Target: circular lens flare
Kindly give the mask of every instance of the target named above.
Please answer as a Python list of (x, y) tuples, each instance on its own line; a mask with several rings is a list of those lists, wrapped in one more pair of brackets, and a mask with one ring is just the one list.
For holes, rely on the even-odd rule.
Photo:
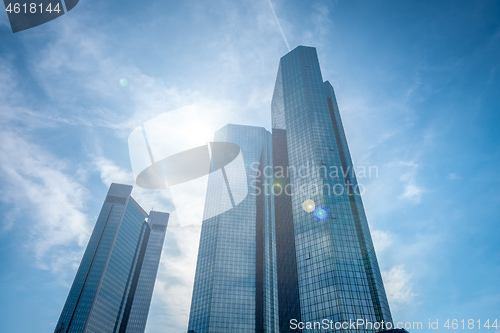
[(313, 200), (309, 199), (308, 199), (303, 202), (302, 206), (304, 210), (304, 211), (309, 212), (307, 213), (313, 212), (316, 206)]
[(318, 205), (314, 210), (312, 213), (313, 217), (316, 222), (323, 222), (327, 220), (329, 216), (329, 212), (325, 205)]
[(126, 87), (128, 85), (128, 81), (124, 78), (123, 78), (119, 80), (119, 82), (122, 87)]

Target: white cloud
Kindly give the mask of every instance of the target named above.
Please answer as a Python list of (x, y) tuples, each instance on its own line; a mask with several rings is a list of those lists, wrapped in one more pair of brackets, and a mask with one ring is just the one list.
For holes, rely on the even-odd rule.
[(0, 199), (7, 209), (4, 213), (5, 218), (2, 224), (3, 233), (22, 229), (27, 236), (21, 245), (33, 256), (35, 265), (42, 269), (51, 271), (64, 281), (70, 267), (76, 269), (91, 229), (88, 216), (85, 212), (87, 200), (90, 196), (86, 188), (79, 182), (76, 168), (67, 161), (57, 157), (46, 148), (34, 142), (32, 130), (36, 128), (52, 128), (57, 121), (42, 115), (25, 106), (26, 99), (23, 95), (15, 72), (7, 61), (1, 61), (0, 66), (0, 119), (0, 169), (2, 188)]
[[(7, 228), (24, 228), (30, 237), (23, 245), (33, 252), (36, 263), (40, 268), (50, 270), (55, 273), (60, 274), (67, 272), (67, 266), (76, 264), (80, 258), (82, 248), (85, 244), (90, 234), (90, 228), (89, 219), (85, 212), (85, 202), (89, 198), (89, 194), (85, 187), (73, 179), (66, 162), (58, 159), (42, 147), (28, 142), (17, 134), (3, 129), (0, 133), (0, 168), (2, 175), (3, 189), (0, 195), (0, 200), (13, 208), (10, 212), (8, 225), (3, 226)], [(70, 247), (76, 242), (79, 247)]]
[(425, 193), (425, 189), (417, 184), (417, 175), (419, 166), (416, 162), (412, 161), (399, 161), (396, 163), (392, 163), (391, 166), (401, 166), (406, 168), (406, 170), (399, 178), (402, 183), (404, 188), (403, 192), (399, 197), (400, 199), (404, 199), (412, 202), (417, 204), (420, 203), (422, 194)]
[(128, 170), (116, 164), (112, 161), (102, 156), (98, 156), (94, 158), (93, 163), (95, 169), (99, 174), (103, 184), (108, 187), (112, 183), (120, 183), (134, 186), (132, 193), (133, 198), (140, 204), (142, 208), (148, 212), (152, 210), (168, 212), (174, 215), (170, 217), (169, 225), (176, 224), (174, 207), (169, 193), (165, 190), (157, 190), (143, 189), (135, 185), (134, 177), (131, 170)]
[(390, 248), (393, 243), (393, 237), (389, 232), (381, 230), (372, 230), (371, 234), (372, 236), (373, 242), (377, 255), (379, 256), (386, 250)]
[(185, 332), (187, 329), (196, 265), (200, 234), (201, 229), (197, 228), (168, 228), (167, 234), (152, 301), (152, 313), (149, 317), (146, 331), (150, 329), (161, 332), (165, 327), (165, 323), (168, 323), (171, 332)]
[(402, 199), (407, 199), (414, 202), (415, 203), (420, 203), (422, 193), (424, 193), (424, 190), (413, 183), (415, 181), (410, 181), (404, 186), (404, 190), (403, 194), (398, 197)]
[(104, 185), (108, 186), (112, 183), (134, 184), (134, 179), (131, 171), (128, 171), (120, 167), (115, 164), (110, 160), (101, 156), (97, 156), (99, 157), (95, 157), (93, 163), (96, 169), (99, 173), (102, 181)]
[[(397, 237), (389, 232), (381, 230), (373, 230), (371, 233), (378, 260), (381, 267), (389, 265), (390, 269), (382, 269), (381, 273), (383, 278), (386, 294), (393, 312), (398, 312), (400, 304), (410, 305), (414, 302), (416, 295), (413, 290), (413, 275), (406, 270), (404, 265), (397, 263), (409, 261), (406, 259), (396, 258), (399, 256), (408, 256), (408, 253), (415, 261), (415, 255), (406, 252), (419, 244), (408, 244), (406, 248), (402, 251), (395, 252), (393, 247), (394, 241)], [(420, 251), (422, 254), (424, 251)]]
[[(57, 107), (50, 110), (51, 116), (70, 123), (111, 128), (121, 137), (127, 136), (132, 129), (159, 114), (188, 105), (197, 104), (205, 112), (216, 113), (225, 119), (232, 116), (242, 123), (250, 119), (253, 125), (257, 121), (262, 125), (266, 125), (270, 122), (269, 109), (273, 83), (272, 79), (261, 84), (261, 76), (272, 72), (262, 70), (263, 65), (270, 69), (276, 70), (275, 57), (266, 57), (256, 45), (267, 44), (262, 38), (247, 39), (229, 30), (225, 39), (221, 39), (215, 53), (206, 57), (214, 57), (213, 63), (218, 63), (217, 70), (213, 70), (213, 66), (202, 75), (198, 73), (196, 80), (186, 88), (182, 88), (177, 84), (182, 78), (164, 76), (160, 73), (149, 75), (139, 67), (123, 61), (125, 49), (121, 51), (111, 47), (118, 42), (87, 23), (83, 25), (75, 16), (73, 19), (62, 26), (54, 41), (40, 50), (36, 50), (38, 60), (33, 67), (38, 83), (51, 100), (57, 101)], [(259, 14), (261, 26), (245, 28), (267, 29), (272, 15), (268, 6), (255, 6), (254, 10)], [(160, 66), (159, 70), (171, 70), (182, 76), (189, 73), (191, 67), (197, 67), (199, 63), (181, 63), (186, 73), (178, 73), (168, 66)], [(229, 12), (227, 16), (231, 23), (240, 25), (243, 13), (233, 12), (226, 8)], [(253, 52), (240, 52), (242, 44), (251, 43)], [(120, 86), (119, 81), (122, 77), (128, 80), (128, 87)], [(255, 83), (249, 87), (246, 83), (256, 78)]]
[(458, 175), (454, 173), (450, 173), (448, 176), (448, 179), (451, 180), (457, 180), (462, 178)]
[(399, 265), (392, 268), (388, 270), (382, 271), (383, 278), (387, 295), (389, 301), (393, 307), (397, 307), (401, 304), (412, 304), (414, 300), (417, 295), (413, 292), (412, 285), (412, 275), (408, 273), (405, 269), (404, 265)]
[(421, 80), (420, 75), (416, 74), (414, 78), (414, 81), (411, 87), (407, 90), (406, 95), (406, 100), (409, 101), (412, 96), (415, 92), (422, 84)]
[[(66, 119), (55, 116), (51, 114), (39, 112), (26, 106), (26, 96), (18, 79), (20, 75), (13, 69), (15, 68), (10, 60), (5, 58), (0, 58), (0, 91), (0, 117), (2, 121), (2, 128), (9, 129), (17, 125), (26, 130), (31, 130), (37, 128), (53, 128), (62, 123), (66, 124), (69, 122)], [(37, 105), (37, 108), (41, 108), (41, 105)]]
[(419, 167), (419, 165), (413, 161), (400, 161), (391, 164), (394, 165), (405, 166), (410, 167), (414, 169), (418, 169)]

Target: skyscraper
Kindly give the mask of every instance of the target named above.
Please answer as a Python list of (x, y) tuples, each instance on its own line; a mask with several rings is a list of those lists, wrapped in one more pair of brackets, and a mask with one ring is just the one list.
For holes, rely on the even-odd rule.
[[(216, 133), (214, 141), (231, 142), (240, 146), (246, 169), (245, 185), (250, 188), (246, 198), (232, 209), (203, 221), (189, 323), (189, 333), (226, 332), (297, 332), (308, 323), (317, 323), (307, 332), (377, 332), (392, 328), (392, 319), (349, 151), (333, 89), (328, 81), (323, 81), (315, 48), (299, 46), (281, 58), (272, 101), (272, 136), (263, 128), (229, 125)], [(205, 213), (215, 210), (229, 200), (225, 196), (230, 187), (235, 188), (233, 182), (223, 173), (217, 176), (210, 173), (205, 208)]]
[[(338, 323), (361, 319), (371, 323), (392, 322), (392, 319), (359, 190), (333, 89), (328, 81), (323, 81), (315, 48), (299, 46), (281, 58), (272, 102), (273, 156), (275, 169), (287, 170), (275, 180), (288, 187), (289, 191), (276, 197), (276, 232), (278, 285), (281, 332), (291, 331), (290, 320), (295, 319), (304, 322), (320, 321), (326, 318)], [(370, 332), (381, 330), (361, 327), (352, 332)], [(350, 332), (349, 328), (334, 331)]]
[(86, 332), (114, 332), (119, 333), (144, 332), (168, 221), (169, 214), (153, 211), (148, 215), (131, 196), (132, 186), (117, 184), (111, 184), (95, 226), (55, 330), (55, 333)]
[[(214, 142), (229, 142), (239, 145), (244, 161), (246, 174), (236, 174), (222, 168), (222, 172), (210, 172), (204, 213), (209, 216), (211, 211), (221, 211), (219, 207), (230, 201), (234, 207), (223, 213), (203, 220), (189, 322), (189, 331), (198, 333), (271, 332), (278, 332), (278, 318), (276, 269), (274, 239), (274, 217), (273, 198), (269, 193), (269, 185), (263, 181), (263, 171), (272, 166), (271, 147), (271, 134), (263, 128), (229, 124), (215, 133)], [(248, 191), (248, 196), (235, 207), (233, 198), (234, 191)], [(212, 169), (217, 169), (218, 159), (212, 152)]]

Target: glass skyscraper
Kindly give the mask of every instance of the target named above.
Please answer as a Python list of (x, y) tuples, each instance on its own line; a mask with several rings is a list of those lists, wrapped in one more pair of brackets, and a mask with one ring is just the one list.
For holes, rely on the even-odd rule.
[[(240, 147), (245, 167), (244, 173), (233, 173), (218, 164), (218, 157), (212, 154), (212, 166), (213, 170), (221, 168), (222, 172), (210, 172), (204, 214), (212, 216), (211, 211), (216, 210), (227, 201), (227, 192), (231, 199), (235, 191), (248, 191), (248, 195), (242, 202), (235, 206), (232, 199), (233, 208), (223, 213), (203, 220), (189, 322), (189, 332), (204, 333), (265, 332), (278, 332), (277, 280), (276, 263), (273, 196), (269, 195), (270, 183), (266, 183), (263, 178), (265, 167), (272, 168), (271, 135), (265, 128), (229, 124), (215, 133), (214, 142), (228, 142), (236, 144)], [(219, 152), (220, 157), (225, 152)]]
[[(239, 204), (219, 215), (208, 218), (203, 221), (189, 323), (189, 333), (258, 332), (377, 332), (392, 328), (392, 319), (371, 237), (333, 88), (329, 82), (323, 80), (315, 48), (300, 46), (281, 58), (272, 101), (272, 135), (262, 128), (232, 125), (228, 125), (216, 133), (214, 141), (235, 143), (241, 148), (246, 170), (245, 184), (249, 189), (247, 197)], [(205, 213), (216, 210), (228, 200), (225, 196), (234, 183), (223, 173), (217, 176), (210, 173), (205, 208)], [(325, 323), (326, 319), (330, 326), (316, 325), (309, 329), (300, 330), (307, 323)], [(357, 325), (361, 319), (365, 325)]]
[[(290, 320), (295, 319), (304, 322), (320, 321), (326, 318), (338, 322), (347, 322), (362, 319), (370, 323), (392, 322), (392, 319), (359, 190), (333, 89), (328, 81), (323, 81), (315, 48), (299, 46), (281, 58), (272, 102), (273, 152), (275, 170), (286, 170), (275, 180), (288, 187), (287, 193), (276, 196), (276, 234), (280, 323), (280, 332), (290, 331)], [(360, 327), (352, 332), (371, 332), (380, 330)], [(329, 331), (350, 332), (350, 329), (334, 329)], [(309, 332), (326, 332), (321, 329), (314, 329)]]
[(55, 333), (86, 332), (140, 333), (144, 332), (168, 221), (169, 214), (153, 211), (147, 214), (131, 196), (132, 186), (117, 184), (111, 184), (95, 226), (55, 330)]

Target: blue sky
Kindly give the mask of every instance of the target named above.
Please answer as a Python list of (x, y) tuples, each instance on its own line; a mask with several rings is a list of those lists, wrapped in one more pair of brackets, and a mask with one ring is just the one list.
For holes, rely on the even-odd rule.
[[(126, 139), (134, 128), (161, 113), (195, 103), (201, 110), (234, 116), (243, 124), (270, 127), (270, 104), (279, 58), (289, 51), (267, 0), (249, 1), (107, 1), (83, 0), (71, 12), (47, 24), (12, 35), (6, 13), (0, 15), (0, 288), (1, 332), (49, 332), (53, 330), (110, 182), (133, 182)], [(300, 45), (316, 46), (324, 78), (330, 80), (335, 90), (355, 166), (377, 166), (378, 176), (359, 180), (366, 188), (363, 198), (395, 321), (405, 322), (454, 319), (500, 319), (500, 224), (499, 211), (500, 203), (498, 165), (500, 158), (500, 3), (496, 1), (272, 1), (290, 48)], [(148, 333), (186, 332), (199, 232), (196, 228), (170, 228), (167, 235), (147, 328)], [(135, 189), (133, 196), (147, 209), (173, 209), (160, 193)], [(118, 83), (121, 78), (129, 80), (125, 88)]]

